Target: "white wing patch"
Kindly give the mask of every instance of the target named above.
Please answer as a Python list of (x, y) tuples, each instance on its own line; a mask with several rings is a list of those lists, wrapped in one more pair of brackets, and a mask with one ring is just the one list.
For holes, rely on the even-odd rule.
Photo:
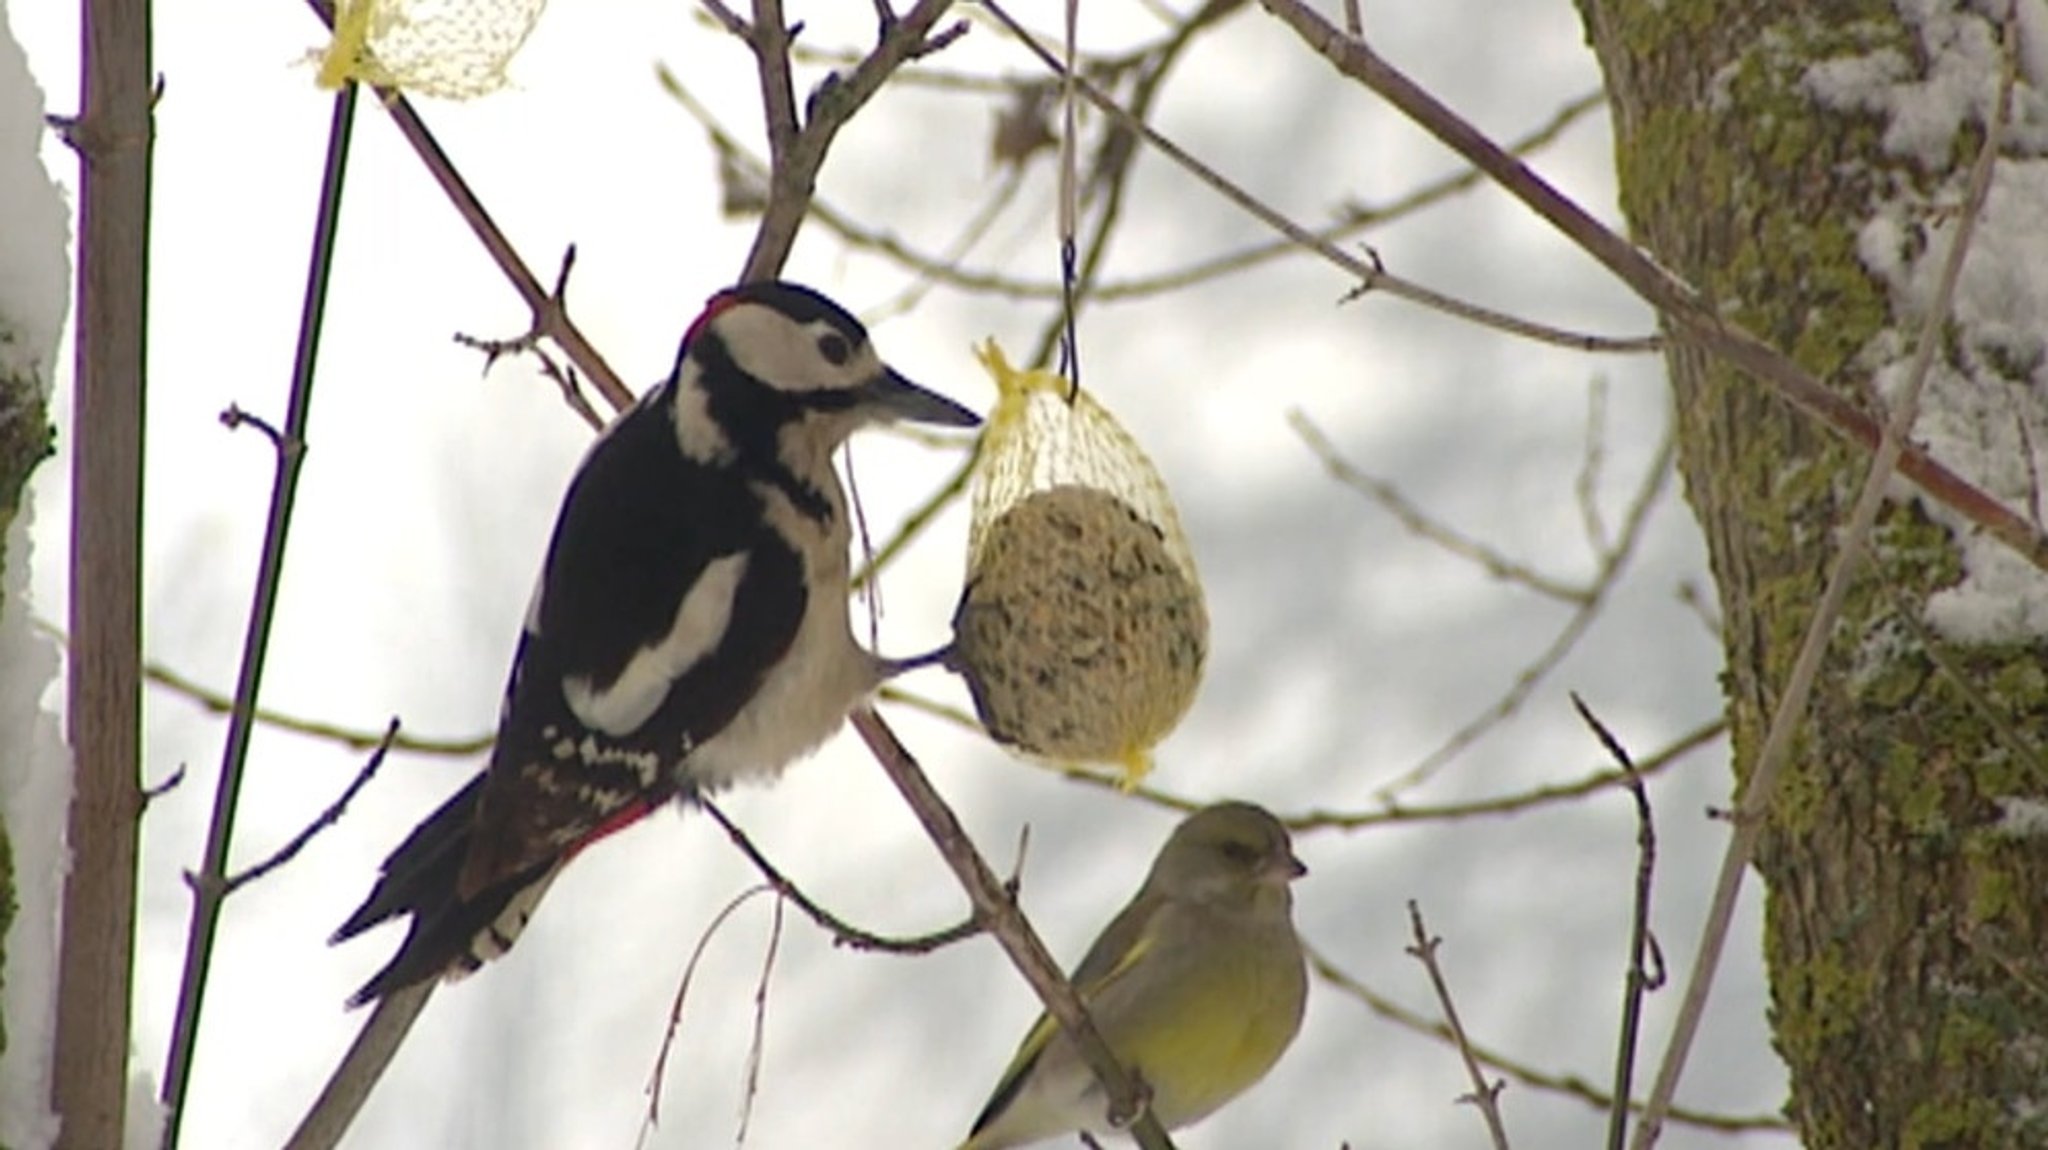
[(571, 676), (563, 682), (564, 697), (572, 713), (588, 728), (614, 736), (628, 735), (646, 722), (662, 704), (676, 679), (718, 646), (730, 623), (735, 594), (747, 568), (749, 556), (743, 552), (711, 561), (682, 600), (669, 631), (637, 651), (613, 684), (599, 691), (587, 676)]

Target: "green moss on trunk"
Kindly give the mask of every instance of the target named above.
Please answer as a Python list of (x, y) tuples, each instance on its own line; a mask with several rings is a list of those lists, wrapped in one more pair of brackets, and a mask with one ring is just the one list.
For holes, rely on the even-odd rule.
[[(1861, 581), (1854, 587), (1768, 818), (1756, 865), (1767, 882), (1766, 935), (1774, 1042), (1791, 1071), (1791, 1114), (1811, 1150), (1917, 1147), (2048, 1147), (2048, 898), (2048, 849), (1999, 832), (1999, 795), (2048, 795), (2040, 759), (2015, 753), (2007, 731), (2048, 728), (2048, 682), (2042, 646), (1928, 650), (1913, 623), (1928, 596), (1962, 576), (1951, 535), (1908, 504), (1887, 508)], [(1818, 107), (1802, 81), (1813, 62), (1888, 48), (1917, 61), (1920, 47), (1891, 4), (1868, 0), (1674, 0), (1666, 5), (1579, 0), (1614, 105), (1623, 206), (1638, 240), (1737, 320), (1861, 403), (1869, 383), (1858, 357), (1893, 317), (1886, 291), (1856, 259), (1857, 230), (1879, 198), (1943, 178), (1883, 153), (1877, 120)], [(1827, 573), (1867, 459), (1747, 378), (1681, 345), (1669, 353), (1688, 496), (1706, 532), (1725, 622), (1726, 688), (1738, 779), (1747, 777)]]

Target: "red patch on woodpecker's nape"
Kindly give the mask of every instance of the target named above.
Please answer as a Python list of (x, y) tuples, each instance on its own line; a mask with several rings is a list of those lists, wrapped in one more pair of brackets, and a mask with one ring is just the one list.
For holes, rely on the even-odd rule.
[(718, 315), (741, 302), (741, 297), (737, 288), (729, 288), (717, 292), (709, 298), (700, 314), (691, 324), (687, 330), (684, 339), (684, 347), (690, 346), (701, 330), (705, 327)]

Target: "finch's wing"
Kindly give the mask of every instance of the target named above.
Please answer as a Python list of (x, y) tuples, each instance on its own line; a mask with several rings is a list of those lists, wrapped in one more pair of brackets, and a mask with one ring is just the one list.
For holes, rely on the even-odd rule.
[[(1125, 907), (1097, 939), (1070, 979), (1084, 1004), (1093, 1004), (1105, 989), (1117, 983), (1143, 960), (1155, 940), (1151, 929), (1166, 901), (1156, 894), (1145, 892)], [(1018, 1096), (1054, 1036), (1060, 1031), (1057, 1021), (1049, 1014), (1042, 1013), (1024, 1038), (970, 1132), (970, 1137), (997, 1121)]]

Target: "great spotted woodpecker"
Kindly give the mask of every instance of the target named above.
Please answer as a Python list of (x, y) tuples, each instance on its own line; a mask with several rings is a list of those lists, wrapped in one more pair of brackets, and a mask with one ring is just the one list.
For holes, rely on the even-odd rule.
[(567, 490), (518, 644), (488, 766), (398, 845), (365, 903), (335, 932), (336, 942), (403, 914), (411, 926), (400, 952), (351, 998), (356, 1006), (429, 978), (467, 974), (511, 947), (551, 881), (579, 851), (666, 803), (747, 779), (769, 779), (822, 743), (897, 665), (881, 659), (853, 640), (848, 607), (850, 529), (845, 496), (831, 460), (836, 448), (863, 425), (899, 420), (968, 428), (980, 422), (972, 412), (907, 380), (880, 360), (862, 326), (839, 306), (809, 288), (773, 281), (717, 293), (684, 337), (672, 374), (605, 430), (584, 459)]

